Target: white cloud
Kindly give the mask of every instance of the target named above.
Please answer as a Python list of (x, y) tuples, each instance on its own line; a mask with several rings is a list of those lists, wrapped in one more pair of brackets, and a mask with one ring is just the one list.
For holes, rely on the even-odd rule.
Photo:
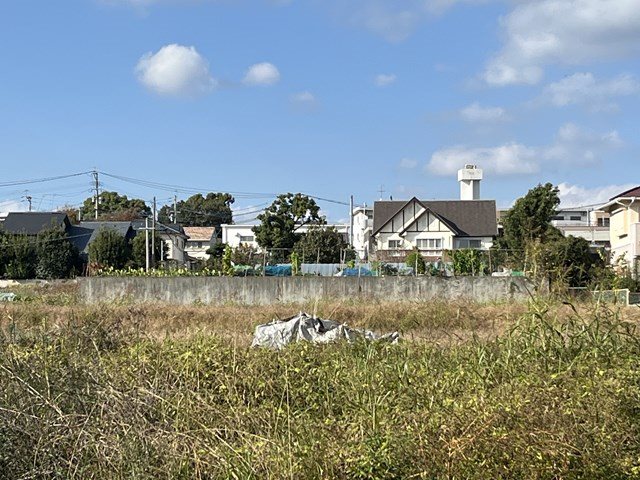
[(199, 54), (193, 46), (188, 47), (175, 44), (163, 46), (157, 53), (146, 53), (139, 61), (135, 69), (138, 80), (148, 89), (160, 95), (173, 96), (196, 96), (208, 93), (216, 86), (216, 82), (210, 74), (207, 60)]
[(611, 185), (592, 188), (588, 188), (563, 182), (558, 185), (559, 193), (559, 197), (561, 201), (561, 207), (566, 208), (580, 206), (604, 204), (611, 198), (622, 192), (630, 189), (636, 186), (636, 184)]
[(459, 3), (476, 4), (487, 3), (494, 0), (356, 0), (346, 1), (342, 0), (329, 0), (324, 2), (324, 5), (334, 12), (334, 16), (342, 21), (346, 20), (354, 26), (361, 27), (394, 43), (401, 42), (410, 36), (418, 26), (434, 16), (442, 14), (448, 9)]
[(400, 161), (400, 168), (405, 169), (412, 169), (418, 166), (418, 161), (414, 159), (408, 158), (402, 158)]
[(544, 66), (552, 64), (575, 65), (587, 64), (595, 61), (629, 57), (640, 52), (640, 9), (637, 0), (550, 0), (519, 0), (512, 11), (501, 19), (505, 41), (501, 50), (488, 64), (483, 76), (486, 82), (493, 85), (524, 84), (536, 84), (543, 78)]
[(248, 68), (248, 70), (243, 80), (243, 84), (254, 86), (268, 86), (276, 84), (280, 79), (280, 73), (276, 66), (267, 62), (255, 64)]
[(318, 100), (312, 92), (306, 91), (301, 92), (290, 95), (289, 99), (290, 103), (294, 110), (303, 113), (309, 113), (314, 112), (319, 109), (320, 104)]
[(394, 74), (378, 74), (374, 79), (374, 84), (379, 87), (385, 87), (390, 85), (396, 82), (397, 78), (398, 77)]
[(459, 111), (462, 119), (468, 122), (489, 122), (504, 121), (508, 120), (508, 116), (506, 110), (500, 107), (482, 107), (477, 101)]
[(583, 105), (594, 111), (617, 109), (617, 105), (611, 100), (612, 98), (632, 95), (640, 93), (640, 81), (632, 75), (621, 75), (611, 79), (599, 81), (590, 73), (576, 73), (557, 82), (552, 83), (547, 86), (538, 101), (542, 103), (549, 103), (558, 107), (563, 107), (571, 105)]
[(535, 173), (539, 171), (539, 165), (536, 159), (536, 149), (517, 143), (509, 143), (501, 146), (486, 148), (468, 148), (464, 146), (456, 146), (440, 150), (433, 154), (426, 170), (436, 175), (453, 175), (466, 164), (476, 164), (488, 172), (498, 175), (511, 175)]
[(6, 217), (7, 214), (11, 212), (20, 212), (27, 211), (28, 209), (27, 205), (23, 202), (12, 200), (8, 200), (4, 201), (0, 201), (0, 217)]
[(466, 164), (477, 164), (486, 171), (495, 175), (524, 175), (536, 173), (544, 169), (558, 169), (570, 167), (595, 165), (600, 162), (603, 156), (622, 145), (622, 141), (616, 131), (598, 134), (584, 130), (570, 123), (562, 126), (557, 133), (554, 142), (546, 146), (529, 146), (514, 142), (492, 147), (478, 147), (456, 146), (439, 150), (434, 153), (425, 168), (429, 172), (436, 175), (453, 175)]

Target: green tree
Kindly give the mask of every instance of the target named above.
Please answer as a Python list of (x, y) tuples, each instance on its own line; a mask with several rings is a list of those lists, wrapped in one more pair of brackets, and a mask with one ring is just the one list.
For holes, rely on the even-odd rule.
[(604, 267), (603, 259), (596, 254), (592, 253), (588, 241), (582, 238), (570, 236), (566, 237), (561, 237), (552, 241), (545, 245), (544, 254), (544, 263), (546, 271), (552, 284), (558, 285), (562, 284), (571, 287), (584, 287), (588, 285), (598, 269)]
[(426, 271), (426, 265), (425, 261), (423, 257), (417, 249), (414, 249), (407, 257), (405, 261), (406, 265), (414, 269), (416, 274), (424, 274)]
[(294, 246), (294, 252), (297, 253), (302, 263), (338, 263), (351, 260), (355, 252), (351, 249), (343, 237), (334, 227), (324, 228), (319, 226), (310, 228), (307, 233), (301, 236)]
[(233, 249), (232, 256), (231, 258), (234, 265), (241, 265), (252, 266), (258, 263), (262, 263), (262, 256), (258, 254), (257, 249), (254, 247), (248, 244), (241, 243), (239, 246)]
[[(205, 195), (199, 194), (193, 195), (186, 200), (177, 202), (178, 223), (184, 226), (212, 226), (219, 227), (223, 224), (231, 224), (233, 220), (231, 206), (235, 201), (232, 195), (225, 193), (211, 193)], [(175, 219), (173, 219), (173, 205), (165, 205), (159, 210), (158, 219), (161, 223), (175, 223)]]
[[(142, 218), (146, 215), (151, 215), (151, 210), (142, 199), (130, 199), (125, 195), (121, 195), (116, 192), (105, 191), (100, 194), (99, 211), (99, 220), (120, 221), (128, 221)], [(82, 218), (85, 220), (94, 219), (95, 205), (94, 197), (90, 197), (84, 200), (81, 210), (82, 212)]]
[(79, 254), (77, 248), (70, 242), (66, 233), (61, 227), (54, 227), (43, 231), (38, 235), (36, 251), (37, 255), (36, 274), (37, 278), (50, 279), (69, 278), (74, 273), (75, 269), (79, 264)]
[(98, 233), (89, 246), (89, 261), (94, 264), (104, 267), (112, 267), (118, 269), (123, 268), (131, 259), (131, 250), (129, 242), (119, 233), (115, 229), (103, 228)]
[(304, 225), (323, 225), (327, 222), (319, 213), (319, 207), (313, 199), (299, 193), (295, 194), (287, 193), (278, 196), (274, 202), (261, 214), (257, 217), (261, 224), (252, 229), (256, 236), (256, 241), (262, 248), (271, 249), (282, 249), (271, 258), (276, 261), (281, 261), (289, 258), (291, 250), (301, 237), (297, 230)]
[[(139, 268), (146, 267), (146, 247), (145, 243), (146, 237), (145, 232), (141, 231), (131, 240), (131, 260), (134, 267)], [(149, 235), (150, 259), (152, 258), (152, 254), (155, 254), (155, 258), (158, 262), (162, 258), (166, 258), (166, 246), (162, 240), (157, 236), (155, 238), (155, 242), (153, 246), (153, 250), (151, 250), (151, 243), (152, 245), (151, 235)]]
[(8, 278), (15, 279), (31, 279), (36, 277), (37, 255), (36, 246), (33, 238), (25, 235), (7, 235), (5, 246), (6, 257), (5, 266), (5, 273)]
[(525, 262), (525, 252), (528, 246), (534, 242), (543, 243), (561, 238), (562, 234), (550, 223), (557, 210), (559, 203), (558, 188), (549, 183), (539, 185), (532, 189), (523, 197), (519, 198), (505, 216), (503, 220), (504, 235), (496, 241), (496, 248), (503, 250), (508, 250), (508, 255), (511, 265), (521, 269)]

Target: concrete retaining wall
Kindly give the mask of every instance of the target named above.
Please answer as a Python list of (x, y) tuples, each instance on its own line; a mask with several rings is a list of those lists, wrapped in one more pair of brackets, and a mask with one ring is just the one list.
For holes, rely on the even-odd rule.
[(88, 303), (122, 300), (137, 302), (164, 302), (174, 304), (192, 304), (198, 302), (209, 304), (234, 303), (252, 305), (314, 301), (321, 298), (328, 298), (337, 300), (359, 298), (390, 301), (450, 300), (464, 299), (482, 302), (500, 300), (526, 300), (536, 289), (532, 281), (522, 277), (495, 278), (491, 277), (459, 277), (455, 278), (425, 277), (238, 277), (182, 277), (160, 278), (136, 277), (93, 277), (79, 279), (81, 298)]

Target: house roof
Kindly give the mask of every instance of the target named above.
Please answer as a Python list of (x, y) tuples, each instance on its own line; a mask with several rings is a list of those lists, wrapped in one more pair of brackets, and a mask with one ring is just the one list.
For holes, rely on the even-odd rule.
[(116, 221), (110, 222), (99, 222), (82, 222), (76, 226), (72, 226), (69, 230), (69, 236), (71, 241), (78, 249), (81, 252), (87, 253), (89, 245), (96, 237), (102, 228), (115, 230), (121, 235), (125, 237), (132, 237), (134, 232), (131, 222), (120, 222)]
[(640, 197), (640, 186), (638, 186), (633, 188), (619, 194), (611, 198), (610, 201), (612, 201), (618, 198), (625, 197)]
[(211, 241), (215, 233), (215, 227), (184, 227), (184, 231), (191, 241)]
[[(156, 221), (156, 231), (159, 232), (168, 234), (179, 235), (187, 238), (183, 227), (179, 224), (164, 224)], [(145, 220), (135, 220), (131, 222), (133, 229), (137, 231), (145, 227)], [(148, 224), (151, 226), (151, 223)]]
[(3, 228), (6, 232), (14, 234), (19, 234), (36, 235), (42, 231), (53, 226), (69, 228), (70, 223), (66, 213), (62, 212), (10, 212), (5, 219), (3, 223)]
[[(454, 232), (457, 236), (478, 237), (496, 236), (497, 232), (496, 211), (496, 203), (492, 200), (457, 200), (435, 201), (422, 201), (415, 199), (426, 208), (442, 219)], [(414, 199), (407, 201), (378, 201), (374, 203), (374, 222), (373, 231), (375, 235), (399, 212)]]

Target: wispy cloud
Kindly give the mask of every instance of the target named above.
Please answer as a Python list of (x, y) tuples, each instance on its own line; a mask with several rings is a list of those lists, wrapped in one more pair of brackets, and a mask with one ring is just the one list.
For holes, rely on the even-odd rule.
[(375, 76), (374, 80), (374, 84), (379, 87), (385, 87), (391, 85), (396, 82), (397, 78), (398, 77), (394, 74), (379, 74)]
[(640, 93), (640, 82), (634, 75), (620, 75), (608, 80), (599, 80), (591, 73), (576, 73), (561, 80), (548, 85), (535, 103), (544, 104), (549, 104), (560, 107), (579, 105), (593, 111), (605, 111), (616, 110), (618, 106), (613, 99), (625, 96), (636, 95)]
[(622, 192), (637, 186), (637, 184), (632, 184), (610, 185), (588, 188), (563, 182), (558, 185), (559, 193), (559, 197), (561, 201), (561, 206), (565, 208), (581, 206), (604, 204), (611, 198)]
[(437, 175), (452, 175), (467, 163), (479, 164), (483, 169), (496, 175), (526, 175), (539, 172), (543, 169), (559, 169), (580, 166), (590, 166), (598, 163), (604, 154), (621, 146), (622, 142), (616, 130), (601, 134), (582, 129), (569, 122), (559, 129), (553, 142), (546, 146), (529, 146), (515, 141), (492, 147), (470, 147), (462, 145), (445, 148), (435, 152), (425, 167), (427, 172)]
[(545, 66), (553, 64), (582, 65), (597, 61), (628, 57), (640, 53), (640, 10), (637, 0), (617, 0), (613, 3), (609, 0), (538, 0), (516, 2), (512, 11), (502, 18), (501, 23), (505, 40), (502, 48), (489, 62), (483, 75), (484, 80), (491, 85), (500, 86), (514, 84), (536, 84), (543, 78)]
[(276, 66), (267, 62), (251, 65), (245, 75), (243, 82), (245, 85), (254, 86), (270, 86), (279, 82), (280, 78), (280, 73)]
[(460, 114), (463, 120), (473, 123), (478, 122), (500, 122), (510, 120), (505, 109), (501, 107), (483, 107), (477, 101), (460, 110)]

